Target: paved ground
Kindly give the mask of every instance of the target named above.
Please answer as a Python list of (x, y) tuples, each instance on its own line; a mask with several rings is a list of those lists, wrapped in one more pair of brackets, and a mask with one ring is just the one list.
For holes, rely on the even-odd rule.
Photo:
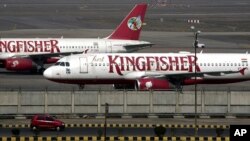
[(194, 24), (201, 30), (205, 32), (218, 31), (250, 31), (249, 27), (250, 19), (250, 1), (246, 0), (222, 0), (218, 1), (204, 0), (168, 0), (168, 3), (161, 2), (165, 0), (124, 0), (120, 1), (114, 0), (93, 0), (89, 1), (75, 0), (67, 1), (69, 0), (52, 0), (54, 1), (46, 0), (41, 1), (39, 0), (24, 0), (20, 1), (16, 0), (0, 0), (0, 30), (23, 29), (53, 29), (57, 28), (68, 29), (78, 29), (82, 28), (101, 29), (113, 29), (135, 4), (138, 3), (144, 2), (149, 4), (145, 22), (148, 23), (144, 30), (156, 31), (190, 31), (188, 20), (199, 20), (200, 24)]
[[(119, 119), (111, 118), (109, 119), (107, 119), (107, 123), (112, 124), (186, 124), (190, 125), (195, 124), (195, 123), (194, 119), (180, 118), (160, 118), (156, 119), (152, 118), (130, 118), (126, 119), (117, 118)], [(243, 124), (250, 123), (250, 119), (246, 118), (235, 118), (231, 119), (219, 118), (211, 118), (209, 119), (198, 119), (197, 122), (200, 125), (226, 125), (239, 124)], [(78, 118), (74, 119), (59, 119), (65, 122), (67, 124), (102, 124), (104, 123), (104, 119), (91, 119)], [(31, 120), (27, 119), (23, 120), (24, 119), (0, 119), (0, 124), (8, 124), (12, 125), (17, 124), (29, 124)]]

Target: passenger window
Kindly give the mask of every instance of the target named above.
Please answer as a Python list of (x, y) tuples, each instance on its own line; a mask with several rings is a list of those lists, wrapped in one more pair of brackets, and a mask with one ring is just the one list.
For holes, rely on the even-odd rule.
[(55, 120), (51, 117), (46, 117), (46, 119), (45, 117), (46, 121), (53, 121)]
[(39, 116), (38, 115), (37, 120), (44, 120), (43, 116)]
[(66, 62), (66, 66), (69, 67), (70, 66), (69, 62)]

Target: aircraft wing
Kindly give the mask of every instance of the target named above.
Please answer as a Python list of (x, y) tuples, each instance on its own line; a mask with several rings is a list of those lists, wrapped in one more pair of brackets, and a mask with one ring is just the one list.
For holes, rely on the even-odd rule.
[(128, 52), (134, 52), (141, 49), (151, 47), (155, 44), (149, 43), (145, 43), (143, 44), (129, 45), (125, 45), (124, 47), (127, 51)]
[(62, 53), (58, 52), (60, 53), (55, 53), (41, 54), (36, 54), (22, 55), (17, 55), (11, 57), (13, 58), (45, 58), (56, 57), (65, 56), (73, 54), (80, 54), (84, 53), (84, 51), (82, 52), (66, 52)]
[(243, 68), (237, 71), (224, 71), (202, 72), (179, 72), (167, 74), (160, 72), (132, 72), (125, 75), (125, 79), (131, 79), (148, 78), (177, 78), (175, 79), (189, 78), (197, 76), (198, 77), (203, 77), (207, 75), (216, 76), (222, 76), (226, 74), (239, 73), (244, 73), (244, 70), (247, 68)]

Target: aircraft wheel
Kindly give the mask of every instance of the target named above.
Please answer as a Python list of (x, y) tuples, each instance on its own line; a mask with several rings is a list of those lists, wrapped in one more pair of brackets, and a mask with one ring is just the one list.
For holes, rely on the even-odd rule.
[(43, 74), (43, 73), (45, 70), (45, 68), (41, 68), (38, 70), (39, 74)]
[(84, 85), (79, 85), (79, 89), (82, 90), (84, 89)]

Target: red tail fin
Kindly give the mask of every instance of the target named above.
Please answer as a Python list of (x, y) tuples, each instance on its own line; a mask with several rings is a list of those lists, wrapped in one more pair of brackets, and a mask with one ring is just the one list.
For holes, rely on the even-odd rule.
[(131, 11), (123, 20), (113, 33), (106, 38), (111, 39), (116, 39), (133, 40), (138, 40), (140, 35), (141, 30), (144, 19), (145, 14), (147, 6), (147, 4), (137, 4)]

